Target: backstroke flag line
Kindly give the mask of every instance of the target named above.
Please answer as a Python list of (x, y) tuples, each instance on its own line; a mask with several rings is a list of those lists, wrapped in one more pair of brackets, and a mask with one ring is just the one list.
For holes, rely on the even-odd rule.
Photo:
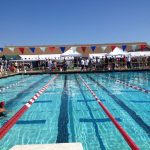
[(33, 54), (35, 52), (35, 48), (30, 48), (30, 49), (32, 52)]
[(141, 50), (143, 51), (147, 46), (146, 44), (141, 44), (143, 45), (140, 45)]
[(54, 45), (53, 47), (49, 47), (50, 52), (54, 52), (55, 48)]
[(40, 47), (40, 48), (43, 53), (44, 51), (45, 53), (46, 47)]
[(135, 51), (137, 47), (137, 45), (133, 45), (131, 46), (133, 51)]
[(125, 50), (127, 46), (126, 45), (122, 45), (123, 52), (124, 50), (125, 52)]
[(13, 52), (14, 52), (15, 47), (14, 49), (14, 47), (9, 47), (8, 49)]
[(104, 52), (106, 50), (107, 46), (101, 46), (102, 51)]
[(67, 47), (60, 47), (62, 53), (64, 53), (66, 48)]
[(96, 48), (96, 46), (91, 46), (92, 51), (94, 52)]
[(86, 47), (81, 47), (82, 50), (84, 54), (85, 53)]
[(19, 48), (20, 51), (23, 55), (24, 51), (24, 48)]
[(0, 52), (3, 52), (3, 48), (0, 48)]
[(111, 46), (112, 51), (117, 47), (114, 45)]

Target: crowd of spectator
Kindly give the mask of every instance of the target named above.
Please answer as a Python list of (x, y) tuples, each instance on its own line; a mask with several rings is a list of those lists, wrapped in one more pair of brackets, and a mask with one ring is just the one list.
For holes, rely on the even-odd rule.
[(144, 57), (130, 57), (132, 56), (127, 57), (123, 56), (124, 57), (106, 57), (108, 56), (100, 58), (96, 57), (91, 59), (83, 59), (82, 57), (81, 62), (81, 71), (88, 70), (88, 71), (94, 70), (98, 70), (98, 71), (103, 70), (107, 70), (124, 69), (128, 69), (141, 68), (145, 69), (150, 67), (150, 57), (142, 56)]
[(103, 71), (107, 70), (126, 69), (130, 69), (141, 68), (146, 69), (150, 68), (150, 56), (146, 56), (132, 57), (131, 56), (125, 57), (126, 56), (118, 57), (106, 57), (108, 56), (100, 58), (101, 57), (86, 58), (82, 57), (78, 58), (75, 58), (71, 60), (66, 60), (65, 58), (62, 60), (54, 60), (56, 59), (50, 60), (50, 59), (34, 61), (18, 61), (0, 60), (0, 75), (6, 74), (9, 72), (29, 71), (38, 70), (47, 71), (45, 70), (52, 71), (62, 71), (73, 70), (89, 71), (96, 70), (98, 71), (103, 70)]

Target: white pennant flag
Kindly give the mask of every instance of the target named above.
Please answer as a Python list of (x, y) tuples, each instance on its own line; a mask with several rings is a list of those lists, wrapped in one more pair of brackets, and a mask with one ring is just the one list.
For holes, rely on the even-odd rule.
[(135, 51), (137, 47), (137, 45), (133, 45), (131, 46), (133, 51)]
[(8, 49), (13, 52), (14, 52), (15, 47), (14, 49), (14, 47), (9, 47)]
[(104, 52), (106, 50), (107, 46), (101, 46), (101, 48), (103, 51)]
[(40, 47), (41, 51), (45, 52), (46, 47)]
[(73, 51), (74, 54), (76, 51), (77, 47), (73, 47), (69, 48)]

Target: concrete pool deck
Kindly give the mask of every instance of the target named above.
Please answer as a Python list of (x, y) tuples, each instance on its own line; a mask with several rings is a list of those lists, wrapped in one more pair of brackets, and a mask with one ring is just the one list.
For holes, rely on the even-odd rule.
[(57, 144), (39, 144), (23, 145), (17, 145), (11, 148), (10, 150), (83, 150), (82, 144), (80, 143), (59, 143)]
[(83, 73), (100, 73), (115, 72), (129, 72), (144, 71), (150, 71), (150, 68), (136, 68), (138, 69), (132, 68), (134, 69), (124, 69), (108, 70), (103, 70), (95, 71), (97, 70), (87, 71), (80, 71), (79, 69), (73, 70), (61, 71), (63, 72), (57, 71), (51, 71), (51, 72), (44, 70), (46, 71), (39, 70), (33, 71), (29, 71), (23, 72), (25, 71), (19, 71), (18, 73), (16, 72), (10, 72), (6, 74), (0, 75), (0, 79), (2, 78), (6, 78), (10, 76), (21, 75), (26, 75), (26, 74), (30, 75), (45, 74), (68, 74)]

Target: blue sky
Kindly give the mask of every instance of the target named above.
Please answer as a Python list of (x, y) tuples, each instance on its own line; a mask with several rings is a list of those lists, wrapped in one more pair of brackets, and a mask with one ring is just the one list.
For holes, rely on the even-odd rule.
[(0, 14), (0, 47), (11, 45), (31, 45), (52, 44), (56, 44), (60, 45), (67, 44), (110, 43), (117, 42), (133, 42), (144, 41), (150, 43), (150, 0), (0, 0), (0, 7), (1, 5)]

